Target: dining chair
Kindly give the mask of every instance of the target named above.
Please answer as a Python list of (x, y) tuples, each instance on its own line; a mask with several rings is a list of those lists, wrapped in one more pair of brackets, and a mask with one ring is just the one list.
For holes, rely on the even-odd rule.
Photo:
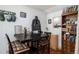
[(9, 37), (6, 33), (5, 35), (8, 41), (9, 47), (9, 54), (14, 54), (11, 42)]
[(25, 43), (21, 43), (20, 41), (16, 40), (11, 42), (9, 36), (6, 34), (5, 34), (7, 38), (9, 45), (9, 54), (22, 54), (29, 53), (30, 48), (27, 46), (27, 42)]
[(48, 53), (46, 54), (50, 53), (50, 41), (51, 33), (47, 33), (46, 31), (47, 36), (41, 39), (40, 44), (39, 42), (40, 50), (42, 49), (42, 52), (39, 53)]
[(38, 54), (39, 48), (39, 41), (41, 38), (39, 34), (32, 34), (32, 38), (31, 47), (32, 53)]
[(24, 28), (24, 38), (28, 37), (27, 36), (27, 30), (28, 29)]

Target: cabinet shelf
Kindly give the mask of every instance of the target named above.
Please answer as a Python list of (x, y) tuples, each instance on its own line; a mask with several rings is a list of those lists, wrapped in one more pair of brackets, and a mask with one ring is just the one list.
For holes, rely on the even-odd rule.
[(61, 16), (64, 16), (75, 15), (79, 12), (78, 11), (74, 12), (65, 13)]
[(66, 26), (66, 24), (61, 24), (64, 26)]
[(72, 34), (76, 35), (76, 32), (72, 32), (71, 30), (70, 34)]
[(62, 31), (67, 31), (66, 28), (62, 28)]

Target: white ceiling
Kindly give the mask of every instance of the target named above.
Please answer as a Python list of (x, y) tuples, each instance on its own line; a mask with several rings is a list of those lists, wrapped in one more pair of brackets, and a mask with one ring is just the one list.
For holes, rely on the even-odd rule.
[(57, 11), (62, 9), (66, 7), (69, 7), (71, 5), (28, 5), (29, 7), (37, 9), (43, 11), (48, 12), (46, 13)]
[(55, 7), (55, 5), (30, 5), (28, 6), (34, 8), (44, 11), (50, 8)]

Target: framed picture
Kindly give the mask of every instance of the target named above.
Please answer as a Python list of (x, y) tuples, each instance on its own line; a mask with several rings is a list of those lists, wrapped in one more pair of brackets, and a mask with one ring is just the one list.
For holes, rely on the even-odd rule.
[(26, 18), (26, 13), (24, 12), (20, 12), (20, 17), (25, 18)]
[(48, 19), (48, 24), (51, 24), (51, 19)]
[(53, 17), (53, 24), (54, 28), (62, 27), (61, 26), (61, 17), (59, 16), (55, 17)]

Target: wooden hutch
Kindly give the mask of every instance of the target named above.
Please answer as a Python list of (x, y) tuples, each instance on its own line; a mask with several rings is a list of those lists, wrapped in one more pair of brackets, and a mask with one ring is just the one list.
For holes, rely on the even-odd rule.
[(76, 5), (69, 7), (63, 10), (62, 19), (62, 36), (61, 34), (62, 38), (62, 50), (64, 54), (73, 54), (75, 51), (75, 44), (77, 33), (77, 27), (78, 13), (78, 6)]

